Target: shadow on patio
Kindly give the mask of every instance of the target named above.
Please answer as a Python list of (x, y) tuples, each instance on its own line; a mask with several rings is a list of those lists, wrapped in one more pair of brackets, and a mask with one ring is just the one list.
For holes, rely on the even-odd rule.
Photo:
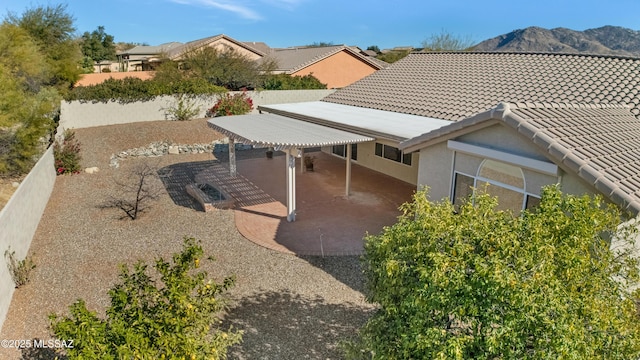
[(195, 182), (209, 182), (221, 187), (235, 199), (235, 219), (238, 230), (244, 237), (257, 244), (277, 251), (299, 255), (360, 255), (363, 249), (363, 236), (367, 233), (377, 234), (386, 226), (394, 224), (399, 214), (398, 206), (411, 199), (415, 186), (355, 164), (352, 168), (351, 196), (345, 198), (345, 160), (320, 152), (313, 152), (316, 159), (313, 172), (300, 173), (299, 162), (297, 168), (297, 216), (295, 222), (286, 222), (285, 156), (276, 156), (272, 159), (262, 157), (250, 157), (237, 161), (238, 176), (234, 178), (229, 176), (228, 164), (217, 160), (192, 163), (176, 164), (160, 169), (168, 192), (176, 204), (202, 210), (199, 205), (186, 194), (184, 185)]

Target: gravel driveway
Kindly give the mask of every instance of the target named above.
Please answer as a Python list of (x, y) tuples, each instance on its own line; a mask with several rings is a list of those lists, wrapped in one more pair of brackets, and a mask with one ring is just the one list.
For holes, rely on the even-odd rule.
[[(297, 257), (262, 248), (246, 240), (236, 231), (231, 210), (208, 213), (175, 204), (166, 193), (136, 221), (122, 220), (117, 210), (105, 210), (97, 207), (114, 187), (114, 180), (140, 161), (150, 161), (158, 167), (184, 162), (195, 162), (216, 159), (211, 153), (164, 156), (146, 159), (126, 159), (117, 170), (108, 167), (111, 154), (157, 141), (167, 140), (183, 144), (208, 143), (220, 137), (201, 119), (187, 122), (172, 122), (164, 121), (108, 126), (77, 130), (76, 134), (82, 145), (83, 167), (98, 166), (101, 172), (58, 177), (51, 197), (29, 251), (37, 265), (28, 284), (15, 292), (9, 312), (0, 335), (0, 339), (50, 339), (47, 315), (53, 312), (66, 313), (69, 305), (79, 298), (86, 300), (88, 308), (102, 313), (109, 303), (107, 292), (117, 279), (119, 264), (170, 256), (180, 250), (184, 236), (192, 236), (201, 241), (206, 254), (214, 256), (217, 260), (203, 267), (214, 277), (219, 278), (232, 274), (236, 276), (236, 286), (230, 291), (231, 307), (224, 319), (224, 324), (244, 331), (243, 344), (232, 348), (230, 359), (340, 359), (339, 342), (352, 336), (373, 311), (373, 306), (364, 301), (361, 270), (358, 257)], [(0, 359), (42, 359), (53, 358), (50, 351), (23, 351), (0, 349)]]

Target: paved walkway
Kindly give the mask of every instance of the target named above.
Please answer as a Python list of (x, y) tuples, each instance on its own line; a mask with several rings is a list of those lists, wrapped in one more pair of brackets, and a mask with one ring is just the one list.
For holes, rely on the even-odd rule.
[(295, 222), (286, 222), (286, 209), (285, 156), (276, 156), (272, 159), (260, 158), (241, 160), (237, 162), (238, 176), (232, 179), (229, 175), (227, 163), (216, 162), (194, 176), (197, 182), (209, 182), (219, 185), (236, 199), (235, 213), (236, 225), (240, 233), (250, 241), (273, 250), (300, 255), (357, 255), (363, 252), (363, 238), (366, 233), (377, 234), (385, 226), (394, 224), (399, 214), (398, 206), (409, 200), (415, 190), (415, 186), (357, 165), (353, 164), (351, 195), (345, 198), (345, 160), (323, 153), (315, 152), (316, 159), (313, 172), (301, 173), (297, 163), (297, 214)]

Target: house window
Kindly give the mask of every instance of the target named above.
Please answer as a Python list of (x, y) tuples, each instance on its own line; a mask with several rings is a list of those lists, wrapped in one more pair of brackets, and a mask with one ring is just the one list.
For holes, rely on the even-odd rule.
[(478, 170), (476, 176), (469, 175), (458, 172), (454, 172), (452, 195), (454, 205), (458, 206), (465, 200), (472, 198), (473, 194), (472, 188), (485, 192), (491, 196), (497, 197), (498, 203), (497, 210), (511, 210), (515, 214), (519, 214), (522, 209), (531, 209), (537, 207), (540, 202), (540, 197), (526, 192), (525, 180), (521, 168), (501, 162), (487, 159), (483, 161)]
[[(332, 148), (332, 154), (334, 154), (341, 157), (346, 157), (346, 145), (334, 145)], [(357, 144), (351, 144), (351, 159), (355, 161), (357, 161)]]
[(411, 166), (411, 161), (412, 157), (410, 153), (408, 154), (403, 153), (401, 150), (395, 147), (379, 143), (375, 143), (375, 155), (381, 157), (398, 162)]

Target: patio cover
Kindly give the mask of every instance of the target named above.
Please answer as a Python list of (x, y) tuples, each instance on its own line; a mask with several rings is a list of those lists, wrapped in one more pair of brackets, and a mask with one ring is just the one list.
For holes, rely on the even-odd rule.
[[(295, 221), (296, 206), (295, 173), (295, 158), (303, 156), (303, 148), (339, 145), (345, 145), (363, 142), (374, 141), (374, 138), (333, 128), (269, 113), (265, 114), (239, 115), (213, 118), (208, 121), (208, 126), (229, 137), (230, 173), (235, 177), (235, 141), (260, 147), (273, 147), (278, 150), (284, 150), (286, 154), (287, 204), (287, 221)], [(345, 194), (349, 196), (351, 177), (351, 146), (346, 146), (346, 179)]]
[(278, 115), (268, 113), (266, 114), (258, 114), (218, 117), (208, 120), (208, 126), (238, 142), (249, 144), (259, 147), (274, 147), (278, 149), (305, 148), (348, 144), (372, 141), (376, 139), (370, 137), (316, 124), (298, 120)]

